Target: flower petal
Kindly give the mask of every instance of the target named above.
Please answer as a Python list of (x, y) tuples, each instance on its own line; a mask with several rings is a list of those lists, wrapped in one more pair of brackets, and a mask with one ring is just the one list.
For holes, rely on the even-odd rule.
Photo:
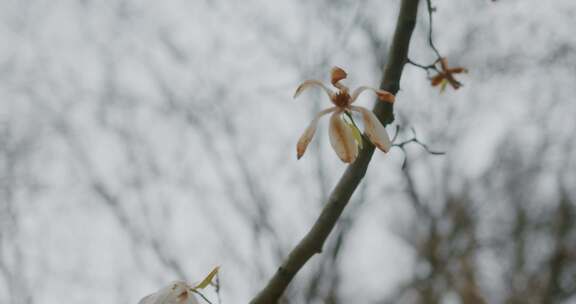
[(446, 79), (455, 90), (459, 89), (462, 85), (461, 83), (454, 78), (451, 74), (447, 74), (447, 75)]
[(158, 291), (157, 292), (147, 296), (138, 302), (138, 304), (155, 304), (168, 303), (191, 304), (199, 304), (195, 297), (191, 294), (190, 287), (186, 282), (180, 281), (176, 281)]
[(156, 303), (157, 296), (156, 294), (152, 294), (145, 297), (138, 302), (138, 304), (152, 304)]
[(321, 117), (336, 110), (336, 107), (332, 107), (324, 110), (318, 113), (310, 123), (300, 138), (297, 144), (297, 158), (300, 159), (305, 152), (308, 145), (312, 139), (314, 135), (317, 128), (318, 122)]
[(352, 103), (357, 99), (360, 94), (366, 90), (370, 90), (374, 92), (375, 92), (379, 99), (386, 102), (393, 103), (395, 100), (395, 96), (391, 93), (384, 90), (381, 90), (366, 86), (361, 86), (354, 90), (351, 96), (351, 103)]
[(449, 68), (447, 71), (447, 73), (455, 74), (462, 73), (466, 73), (469, 71), (465, 68), (461, 67), (457, 67), (453, 68)]
[(444, 71), (448, 70), (448, 65), (447, 60), (444, 56), (443, 58), (440, 58), (439, 62), (440, 60), (441, 69)]
[(389, 137), (384, 127), (380, 122), (373, 112), (365, 108), (357, 106), (351, 106), (351, 110), (361, 113), (362, 115), (365, 128), (365, 132), (367, 136), (374, 145), (384, 152), (388, 152), (391, 146), (391, 142)]
[(356, 158), (358, 154), (358, 148), (356, 144), (351, 130), (344, 122), (340, 116), (342, 112), (339, 111), (331, 115), (330, 121), (329, 134), (331, 144), (336, 153), (342, 161), (348, 163), (352, 163)]
[(306, 80), (298, 86), (293, 97), (293, 98), (297, 98), (304, 90), (309, 88), (312, 86), (318, 86), (324, 90), (330, 99), (332, 97), (334, 93), (320, 81), (318, 80)]
[(440, 84), (445, 78), (445, 74), (441, 73), (440, 73), (435, 76), (431, 78), (431, 84), (432, 86), (436, 86)]
[(440, 88), (440, 93), (443, 93), (445, 90), (447, 86), (448, 82), (448, 80), (444, 79), (441, 81)]
[(331, 83), (334, 85), (341, 80), (347, 78), (347, 73), (341, 68), (336, 66), (331, 69)]

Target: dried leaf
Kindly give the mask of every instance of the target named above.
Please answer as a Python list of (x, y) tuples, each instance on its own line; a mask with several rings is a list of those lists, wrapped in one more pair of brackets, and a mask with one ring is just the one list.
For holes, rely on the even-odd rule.
[(212, 281), (213, 279), (218, 273), (220, 267), (218, 266), (217, 266), (198, 284), (194, 287), (193, 286), (192, 290), (203, 289), (209, 285)]

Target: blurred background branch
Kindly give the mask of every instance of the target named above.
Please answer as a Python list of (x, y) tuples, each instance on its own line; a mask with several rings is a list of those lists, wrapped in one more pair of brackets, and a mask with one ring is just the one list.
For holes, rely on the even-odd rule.
[[(176, 279), (198, 280), (213, 265), (222, 265), (220, 291), (223, 303), (246, 303), (259, 290), (318, 215), (342, 172), (342, 165), (331, 152), (322, 122), (310, 151), (298, 162), (293, 147), (304, 126), (325, 101), (313, 93), (294, 103), (289, 99), (301, 79), (323, 78), (332, 65), (343, 66), (352, 76), (350, 85), (378, 83), (387, 59), (400, 1), (350, 0), (272, 2), (259, 0), (235, 1), (136, 1), (0, 0), (0, 185), (0, 303), (18, 304), (53, 303), (136, 303), (143, 296)], [(375, 154), (363, 182), (325, 244), (322, 258), (310, 260), (284, 294), (280, 303), (570, 303), (575, 301), (576, 245), (574, 224), (576, 171), (575, 76), (574, 0), (560, 0), (544, 4), (536, 0), (478, 1), (422, 1), (419, 20), (414, 30), (409, 60), (424, 67), (440, 57), (429, 45), (430, 32), (443, 57), (471, 69), (462, 79), (466, 87), (438, 94), (420, 68), (405, 68), (389, 131), (402, 126), (395, 143), (406, 143), (386, 154)], [(412, 138), (445, 155), (432, 156)], [(215, 304), (218, 296), (212, 289), (205, 296)], [(366, 97), (357, 103), (367, 105), (374, 101)]]

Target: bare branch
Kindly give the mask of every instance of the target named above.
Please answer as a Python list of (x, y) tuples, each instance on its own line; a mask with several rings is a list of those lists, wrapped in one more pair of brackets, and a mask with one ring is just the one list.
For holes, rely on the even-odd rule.
[[(374, 151), (374, 146), (368, 141), (364, 140), (365, 147), (359, 155), (356, 161), (349, 166), (329, 197), (328, 201), (317, 220), (309, 232), (291, 252), (268, 283), (251, 302), (252, 304), (276, 303), (296, 274), (314, 254), (321, 252), (324, 243), (336, 224), (354, 191), (364, 176)], [(384, 76), (380, 88), (396, 94), (399, 89), (399, 84), (403, 68), (406, 61), (411, 36), (415, 25), (419, 0), (403, 0), (401, 7), (389, 56), (388, 64), (385, 69)], [(392, 104), (377, 102), (374, 108), (375, 115), (386, 125), (394, 121)]]

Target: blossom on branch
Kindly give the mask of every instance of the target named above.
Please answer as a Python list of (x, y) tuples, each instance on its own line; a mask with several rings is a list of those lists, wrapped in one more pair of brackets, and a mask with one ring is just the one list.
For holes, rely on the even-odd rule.
[(201, 282), (193, 286), (188, 285), (188, 283), (181, 281), (176, 281), (167, 286), (155, 293), (148, 295), (138, 302), (138, 304), (199, 304), (193, 293), (200, 295), (205, 300), (210, 303), (198, 290), (203, 289), (212, 284), (212, 282), (219, 272), (219, 267), (215, 267)]
[(438, 74), (431, 78), (431, 85), (436, 86), (441, 85), (441, 91), (443, 91), (448, 83), (456, 90), (460, 88), (462, 84), (454, 78), (453, 74), (466, 73), (468, 72), (466, 68), (460, 67), (449, 68), (447, 62), (447, 58), (440, 58), (439, 61), (441, 70), (438, 73)]
[(185, 282), (181, 281), (177, 281), (172, 283), (168, 286), (162, 289), (157, 292), (146, 297), (141, 300), (138, 304), (198, 304), (198, 302), (193, 295), (189, 285)]
[(327, 114), (332, 113), (330, 120), (329, 135), (331, 144), (336, 153), (343, 162), (352, 163), (356, 158), (358, 154), (358, 146), (361, 145), (361, 139), (355, 139), (355, 133), (357, 130), (354, 122), (348, 123), (344, 121), (342, 115), (346, 114), (350, 119), (352, 111), (360, 113), (362, 116), (365, 128), (365, 133), (369, 140), (377, 147), (384, 152), (388, 152), (391, 146), (389, 137), (385, 129), (373, 112), (365, 108), (352, 105), (361, 93), (367, 90), (375, 92), (379, 99), (384, 102), (393, 103), (396, 98), (392, 93), (370, 87), (364, 86), (359, 87), (352, 91), (340, 82), (347, 77), (347, 73), (342, 69), (338, 67), (334, 67), (331, 71), (331, 83), (337, 90), (333, 91), (325, 85), (320, 80), (307, 80), (298, 86), (294, 95), (294, 98), (298, 97), (305, 89), (315, 86), (319, 87), (327, 94), (334, 106), (323, 110), (318, 113), (306, 129), (297, 144), (297, 159), (302, 157), (316, 130), (319, 118)]

